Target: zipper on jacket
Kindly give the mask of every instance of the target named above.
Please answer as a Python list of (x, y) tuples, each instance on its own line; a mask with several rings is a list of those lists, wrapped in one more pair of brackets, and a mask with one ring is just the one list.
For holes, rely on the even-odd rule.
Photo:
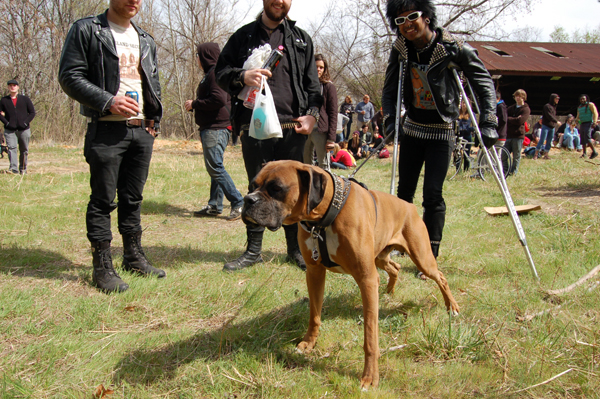
[[(141, 54), (140, 62), (141, 68), (144, 73), (148, 87), (149, 87), (151, 92), (154, 97), (158, 102), (160, 106), (160, 113), (159, 117), (162, 118), (164, 108), (162, 103), (160, 99), (156, 93), (154, 89), (150, 83), (150, 79), (148, 75), (148, 73), (144, 67), (143, 62), (143, 60), (149, 55), (150, 49), (150, 45), (146, 44), (143, 49), (145, 52)], [(138, 32), (140, 36), (140, 41), (143, 37), (145, 41), (145, 36)]]

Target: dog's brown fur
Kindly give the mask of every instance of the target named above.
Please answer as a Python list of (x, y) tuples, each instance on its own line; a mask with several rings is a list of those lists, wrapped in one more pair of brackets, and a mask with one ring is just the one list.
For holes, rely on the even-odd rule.
[[(390, 259), (390, 252), (395, 249), (407, 253), (420, 271), (438, 284), (448, 310), (457, 315), (459, 308), (451, 293), (445, 278), (438, 269), (436, 260), (431, 250), (428, 233), (416, 207), (392, 195), (376, 191), (369, 191), (353, 183), (346, 203), (333, 223), (327, 230), (327, 246), (331, 260), (339, 265), (328, 270), (352, 275), (360, 288), (363, 305), (365, 362), (360, 387), (377, 386), (379, 378), (378, 365), (379, 352), (378, 341), (378, 323), (379, 275), (376, 268), (384, 269), (389, 275), (387, 293), (393, 292), (398, 275), (399, 265)], [(276, 231), (283, 224), (291, 224), (303, 221), (318, 221), (324, 216), (333, 198), (334, 186), (331, 176), (322, 169), (294, 161), (277, 161), (268, 163), (255, 178), (253, 184), (256, 189), (246, 196), (242, 216), (245, 222), (255, 223)], [(315, 347), (320, 326), (326, 271), (319, 258), (316, 262), (312, 260), (313, 240), (308, 232), (300, 228), (298, 237), (300, 248), (307, 266), (306, 277), (310, 302), (310, 317), (308, 331), (297, 347), (300, 351), (308, 353)]]

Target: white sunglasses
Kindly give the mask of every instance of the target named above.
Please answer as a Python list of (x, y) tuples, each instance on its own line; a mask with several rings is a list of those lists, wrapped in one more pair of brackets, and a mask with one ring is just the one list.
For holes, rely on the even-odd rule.
[(403, 24), (408, 20), (409, 21), (414, 21), (418, 19), (424, 13), (421, 11), (416, 11), (404, 17), (398, 17), (393, 21), (399, 26)]

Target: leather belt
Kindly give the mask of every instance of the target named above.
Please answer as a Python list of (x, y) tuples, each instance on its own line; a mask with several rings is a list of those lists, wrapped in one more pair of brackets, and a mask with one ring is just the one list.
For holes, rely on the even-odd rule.
[(97, 122), (102, 123), (114, 123), (123, 124), (127, 126), (128, 127), (140, 127), (145, 129), (146, 128), (154, 128), (155, 124), (155, 120), (139, 119), (128, 119), (130, 120), (114, 121), (106, 121), (100, 120)]
[(122, 121), (129, 127), (135, 127), (150, 128), (154, 128), (155, 121), (154, 120), (150, 120), (144, 119), (145, 120), (139, 119), (128, 119), (130, 120)]
[[(295, 126), (300, 126), (299, 122), (295, 121), (289, 121), (291, 122), (286, 122), (280, 123), (281, 128), (284, 129), (291, 129), (297, 127)], [(240, 130), (243, 131), (248, 131), (250, 125), (248, 124), (243, 124), (240, 126)]]

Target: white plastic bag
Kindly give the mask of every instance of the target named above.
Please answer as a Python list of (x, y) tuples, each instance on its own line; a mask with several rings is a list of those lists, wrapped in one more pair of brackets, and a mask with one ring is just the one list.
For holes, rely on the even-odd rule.
[[(246, 70), (261, 68), (264, 64), (269, 56), (271, 52), (271, 47), (269, 43), (266, 43), (253, 50), (251, 54), (246, 60), (243, 65), (243, 69)], [(244, 101), (248, 100), (248, 94), (255, 87), (245, 86), (238, 95), (238, 98)], [(251, 109), (252, 109), (252, 106), (246, 106)]]
[[(282, 138), (283, 136), (282, 131), (277, 114), (272, 94), (264, 76), (261, 78), (261, 87), (256, 96), (255, 104), (249, 129), (249, 136), (259, 140), (263, 140), (273, 138)], [(263, 95), (263, 87), (265, 93)]]
[(246, 70), (261, 68), (262, 66), (269, 56), (272, 50), (270, 45), (271, 44), (267, 43), (254, 49), (251, 54), (244, 63), (242, 68)]

